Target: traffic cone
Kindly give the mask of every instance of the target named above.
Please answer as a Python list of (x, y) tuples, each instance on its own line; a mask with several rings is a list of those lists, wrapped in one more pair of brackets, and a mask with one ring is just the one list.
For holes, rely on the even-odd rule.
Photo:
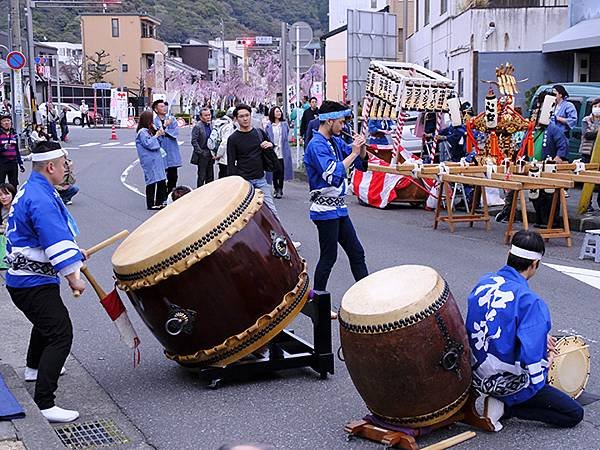
[(113, 123), (111, 132), (111, 136), (110, 140), (117, 140), (116, 127), (114, 123)]

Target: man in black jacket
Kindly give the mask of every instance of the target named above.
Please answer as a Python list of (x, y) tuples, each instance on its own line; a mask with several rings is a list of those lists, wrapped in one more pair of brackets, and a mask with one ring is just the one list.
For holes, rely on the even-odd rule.
[(309, 122), (314, 119), (318, 111), (317, 98), (312, 96), (310, 99), (310, 108), (305, 110), (302, 116), (300, 128), (300, 134), (305, 141), (306, 139), (306, 135), (308, 127)]
[(191, 160), (191, 164), (197, 165), (197, 188), (214, 180), (214, 166), (215, 156), (208, 147), (207, 143), (212, 130), (211, 111), (207, 108), (203, 108), (200, 113), (200, 121), (197, 122), (192, 131), (191, 141), (193, 148)]

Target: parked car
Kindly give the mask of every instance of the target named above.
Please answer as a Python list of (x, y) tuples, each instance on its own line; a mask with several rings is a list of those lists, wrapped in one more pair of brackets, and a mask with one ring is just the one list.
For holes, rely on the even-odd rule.
[[(81, 114), (79, 110), (79, 106), (75, 104), (65, 103), (60, 103), (60, 111), (65, 107), (67, 108), (67, 119), (68, 123), (77, 126), (81, 126), (82, 122)], [(90, 122), (97, 124), (102, 122), (102, 117), (99, 113), (95, 114), (92, 108), (90, 108), (89, 112)], [(38, 108), (42, 122), (46, 120), (46, 102), (40, 104)], [(59, 107), (59, 103), (53, 103), (54, 107), (57, 108)]]
[(578, 115), (578, 121), (575, 127), (570, 130), (568, 138), (569, 142), (569, 151), (568, 160), (572, 161), (581, 157), (579, 151), (582, 133), (581, 123), (583, 118), (591, 113), (592, 103), (593, 99), (600, 98), (600, 83), (554, 83), (540, 86), (536, 91), (532, 99), (530, 106), (530, 113), (536, 105), (538, 95), (545, 90), (552, 90), (553, 84), (562, 84), (570, 96), (566, 99), (574, 105)]

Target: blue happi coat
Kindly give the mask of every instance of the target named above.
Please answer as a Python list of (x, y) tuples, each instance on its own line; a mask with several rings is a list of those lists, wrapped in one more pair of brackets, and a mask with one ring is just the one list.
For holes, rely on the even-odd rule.
[[(306, 148), (304, 156), (304, 162), (307, 174), (311, 196), (316, 193), (326, 197), (345, 197), (348, 189), (347, 174), (343, 161), (351, 152), (351, 145), (346, 144), (340, 137), (334, 136), (329, 140), (317, 131)], [(336, 219), (340, 217), (348, 216), (348, 210), (346, 205), (340, 206), (330, 206), (317, 204), (313, 202), (310, 208), (310, 220), (323, 220)], [(367, 161), (357, 157), (353, 164), (355, 169), (363, 171), (367, 170)]]
[(161, 146), (166, 153), (165, 160), (165, 168), (178, 167), (182, 167), (182, 161), (178, 142), (179, 128), (175, 117), (171, 115), (167, 114), (164, 120), (171, 119), (172, 123), (168, 127), (163, 127), (161, 119), (156, 114), (154, 117), (154, 126), (158, 131), (160, 128), (164, 128), (166, 134), (158, 138)]
[[(49, 263), (57, 273), (68, 275), (81, 267), (83, 256), (75, 240), (78, 230), (75, 222), (55, 189), (44, 176), (34, 171), (27, 182), (23, 184), (15, 196), (9, 214), (6, 233), (7, 241), (7, 261), (12, 261), (25, 259), (34, 263)], [(10, 267), (6, 276), (7, 287), (24, 288), (47, 284), (59, 284), (58, 275), (44, 275), (32, 270), (16, 269)]]
[(146, 128), (142, 128), (138, 133), (136, 137), (136, 148), (141, 167), (142, 167), (144, 175), (145, 183), (147, 185), (166, 179), (165, 166), (165, 162), (160, 150), (161, 146), (159, 138), (152, 136)]
[(548, 308), (544, 301), (530, 289), (526, 279), (512, 267), (505, 266), (497, 272), (484, 275), (469, 295), (466, 327), (473, 359), (473, 384), (480, 391), (498, 398), (508, 405), (521, 403), (531, 398), (545, 385), (548, 367), (547, 354), (547, 337), (552, 325)]

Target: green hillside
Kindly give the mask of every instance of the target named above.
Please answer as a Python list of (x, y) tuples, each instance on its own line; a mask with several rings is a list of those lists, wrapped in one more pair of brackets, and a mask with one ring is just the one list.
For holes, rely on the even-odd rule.
[[(110, 8), (109, 11), (122, 12), (141, 12), (149, 14), (161, 20), (162, 24), (159, 29), (159, 38), (168, 42), (182, 42), (189, 38), (196, 38), (206, 40), (220, 35), (220, 19), (225, 21), (225, 39), (232, 39), (245, 33), (251, 33), (261, 35), (280, 35), (280, 21), (294, 22), (302, 20), (310, 24), (318, 35), (327, 30), (328, 1), (324, 0), (205, 0), (198, 1), (182, 0), (174, 2), (158, 2), (147, 0), (123, 0), (122, 5)], [(79, 16), (84, 11), (70, 8), (34, 8), (34, 34), (36, 40), (81, 42)], [(0, 0), (0, 10), (8, 10), (8, 0)], [(102, 12), (100, 8), (95, 11), (87, 8), (87, 12)]]

